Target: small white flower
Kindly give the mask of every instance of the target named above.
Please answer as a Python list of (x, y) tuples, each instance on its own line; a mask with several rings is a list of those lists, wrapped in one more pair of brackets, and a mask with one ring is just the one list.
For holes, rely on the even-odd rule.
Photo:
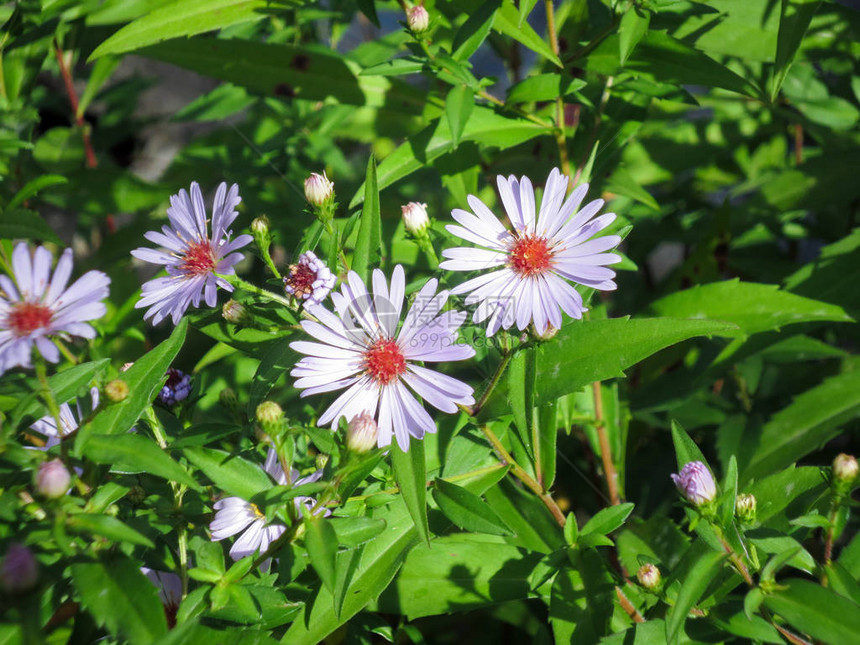
[(30, 368), (33, 345), (46, 360), (52, 363), (59, 362), (60, 352), (51, 337), (65, 338), (77, 336), (92, 340), (97, 334), (89, 322), (102, 317), (107, 310), (102, 300), (107, 297), (110, 280), (107, 275), (99, 271), (89, 271), (67, 288), (73, 265), (71, 249), (64, 250), (51, 277), (52, 254), (45, 247), (37, 247), (32, 255), (27, 244), (22, 242), (12, 252), (12, 278), (0, 274), (0, 374), (16, 366)]
[(164, 265), (168, 275), (148, 281), (142, 288), (142, 296), (134, 308), (151, 307), (143, 316), (155, 325), (170, 315), (176, 325), (190, 305), (198, 307), (202, 297), (208, 307), (216, 307), (218, 286), (232, 293), (233, 286), (215, 274), (231, 275), (235, 273), (234, 265), (243, 260), (243, 254), (235, 252), (252, 241), (252, 235), (240, 235), (230, 242), (232, 232), (228, 228), (239, 214), (235, 209), (241, 201), (236, 183), (228, 189), (224, 181), (218, 186), (214, 202), (210, 236), (206, 210), (198, 182), (192, 182), (189, 195), (184, 189), (170, 198), (171, 205), (167, 211), (170, 226), (162, 226), (162, 232), (151, 231), (145, 234), (146, 239), (165, 248), (164, 251), (142, 247), (132, 251), (131, 255), (146, 262)]
[(514, 176), (497, 178), (498, 190), (512, 229), (506, 228), (482, 201), (470, 195), (467, 200), (475, 214), (456, 208), (451, 215), (461, 226), (449, 225), (445, 228), (454, 235), (485, 248), (453, 248), (444, 250), (440, 268), (456, 271), (498, 269), (467, 281), (451, 290), (455, 294), (469, 293), (465, 304), (480, 303), (472, 319), (477, 323), (489, 318), (487, 337), (514, 324), (522, 331), (532, 322), (539, 335), (549, 327), (561, 328), (562, 322), (561, 310), (578, 320), (586, 310), (581, 296), (568, 281), (599, 290), (612, 290), (616, 288), (614, 271), (605, 266), (621, 261), (620, 255), (605, 252), (619, 245), (621, 238), (615, 234), (591, 239), (615, 220), (615, 214), (609, 213), (593, 218), (604, 205), (603, 199), (597, 199), (578, 209), (588, 190), (588, 184), (581, 185), (565, 200), (568, 179), (554, 168), (548, 178), (537, 217), (534, 191), (528, 176), (517, 180)]
[(459, 380), (415, 364), (421, 362), (457, 361), (472, 357), (476, 353), (472, 347), (457, 343), (458, 330), (467, 315), (463, 312), (449, 311), (441, 312), (449, 295), (446, 290), (436, 294), (437, 279), (430, 279), (417, 295), (398, 332), (405, 291), (404, 270), (399, 264), (393, 271), (390, 288), (382, 272), (375, 268), (372, 279), (373, 293), (369, 293), (362, 279), (354, 272), (350, 272), (339, 293), (333, 293), (331, 298), (337, 314), (321, 306), (312, 306), (307, 309), (319, 322), (306, 320), (301, 323), (304, 330), (320, 342), (295, 341), (289, 346), (305, 355), (289, 374), (297, 378), (294, 386), (304, 390), (301, 397), (347, 388), (318, 420), (320, 426), (330, 424), (333, 430), (342, 417), (350, 420), (366, 411), (378, 421), (378, 447), (389, 446), (394, 434), (401, 449), (408, 450), (410, 436), (421, 439), (426, 432), (436, 433), (435, 421), (407, 388), (412, 389), (428, 403), (444, 412), (456, 413), (459, 405), (474, 404), (473, 389)]
[(322, 205), (332, 197), (334, 190), (334, 183), (328, 179), (325, 172), (321, 175), (318, 173), (313, 173), (304, 181), (304, 190), (307, 201), (311, 204), (318, 207)]
[(288, 275), (283, 278), (285, 291), (296, 298), (304, 301), (308, 304), (318, 305), (324, 300), (334, 286), (336, 278), (324, 263), (312, 251), (306, 251), (300, 255), (297, 263), (290, 265)]
[[(236, 560), (258, 552), (263, 554), (274, 541), (278, 539), (287, 528), (281, 524), (270, 524), (265, 516), (256, 505), (234, 496), (222, 499), (214, 504), (216, 513), (210, 525), (212, 540), (218, 541), (242, 532), (229, 551), (231, 557)], [(278, 485), (297, 486), (319, 480), (323, 474), (322, 469), (304, 478), (298, 477), (298, 471), (291, 470), (289, 479), (280, 464), (274, 449), (270, 447), (264, 469)], [(311, 510), (316, 504), (313, 498), (305, 496), (299, 496), (293, 499), (298, 512), (302, 505)], [(331, 514), (327, 509), (317, 509), (316, 514)]]

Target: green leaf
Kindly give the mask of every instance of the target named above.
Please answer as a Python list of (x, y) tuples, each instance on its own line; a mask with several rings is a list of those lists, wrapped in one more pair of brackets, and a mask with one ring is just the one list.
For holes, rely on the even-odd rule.
[(156, 588), (140, 571), (139, 564), (122, 554), (116, 554), (109, 558), (92, 562), (80, 562), (70, 565), (72, 580), (84, 606), (100, 626), (104, 626), (110, 634), (120, 634), (134, 644), (151, 645), (167, 632), (164, 610)]
[(419, 58), (406, 56), (382, 62), (363, 69), (359, 75), (362, 76), (396, 76), (420, 73), (427, 67), (427, 61)]
[(564, 67), (559, 57), (555, 55), (548, 44), (548, 40), (540, 35), (526, 22), (520, 20), (519, 9), (511, 2), (504, 2), (501, 8), (496, 14), (496, 18), (493, 24), (493, 29), (515, 40), (560, 68)]
[(673, 420), (671, 426), (671, 432), (676, 454), (676, 460), (679, 471), (688, 463), (695, 461), (699, 461), (707, 465), (707, 461), (701, 451), (678, 422)]
[(378, 600), (376, 609), (383, 612), (405, 614), (410, 621), (420, 617), (472, 609), (527, 598), (530, 591), (530, 578), (541, 559), (539, 554), (472, 534), (461, 534), (434, 539), (431, 546), (419, 545), (411, 550), (402, 568), (390, 586)]
[(631, 53), (639, 42), (648, 31), (650, 20), (650, 13), (645, 10), (641, 10), (635, 5), (629, 5), (621, 20), (619, 30), (619, 56), (620, 64), (624, 65)]
[(518, 4), (519, 4), (519, 21), (518, 26), (522, 26), (528, 16), (534, 8), (538, 0), (520, 0)]
[(545, 490), (550, 489), (555, 479), (557, 456), (557, 437), (559, 424), (557, 418), (557, 402), (535, 409), (535, 422), (533, 443), (535, 452), (535, 462), (537, 467), (538, 481)]
[(508, 90), (507, 99), (507, 104), (517, 104), (521, 103), (554, 100), (559, 97), (563, 97), (576, 91), (586, 86), (586, 81), (582, 79), (566, 77), (559, 74), (539, 74), (527, 78), (514, 85)]
[(775, 101), (808, 27), (820, 3), (820, 0), (782, 0), (776, 54), (772, 73), (771, 92), (771, 102)]
[(249, 402), (248, 407), (249, 415), (253, 416), (258, 405), (263, 402), (279, 379), (295, 365), (298, 354), (290, 348), (288, 339), (272, 341), (268, 346), (268, 350), (263, 355), (252, 381), (249, 392)]
[(86, 514), (82, 513), (71, 516), (68, 520), (67, 525), (69, 530), (102, 536), (119, 543), (126, 542), (151, 548), (155, 548), (153, 542), (148, 538), (116, 518), (111, 516), (98, 514)]
[(387, 514), (381, 513), (376, 517), (387, 522), (388, 528), (375, 539), (360, 548), (360, 552), (343, 599), (339, 614), (335, 610), (335, 603), (332, 595), (324, 586), (306, 604), (300, 616), (295, 620), (280, 642), (291, 645), (316, 645), (346, 622), (373, 600), (388, 586), (416, 538), (413, 521), (402, 503), (394, 502)]
[(91, 422), (80, 428), (75, 444), (75, 454), (80, 456), (90, 434), (122, 434), (128, 432), (138, 420), (143, 412), (152, 402), (160, 390), (165, 379), (167, 370), (183, 345), (188, 325), (188, 320), (183, 318), (168, 338), (156, 347), (139, 358), (123, 375), (123, 380), (129, 385), (129, 395), (123, 402), (108, 406), (94, 417)]
[(231, 495), (237, 496), (245, 500), (251, 500), (257, 493), (272, 487), (272, 482), (268, 475), (261, 467), (238, 456), (219, 450), (196, 447), (184, 448), (183, 453), (189, 461), (202, 470), (217, 487)]
[(51, 186), (68, 183), (68, 179), (64, 176), (47, 174), (30, 181), (23, 186), (12, 198), (6, 206), (4, 210), (8, 212), (14, 211), (20, 205), (46, 188)]
[(744, 282), (733, 280), (701, 285), (663, 297), (652, 304), (652, 309), (660, 315), (682, 318), (701, 318), (733, 322), (739, 328), (733, 335), (740, 337), (780, 328), (786, 325), (814, 321), (851, 322), (851, 318), (841, 307), (803, 297), (784, 291), (773, 285)]
[(471, 11), (468, 18), (456, 33), (452, 45), (452, 57), (456, 60), (466, 60), (472, 56), (488, 36), (493, 24), (497, 12), (502, 4), (501, 0), (485, 0), (475, 11)]
[(419, 535), (424, 542), (429, 544), (430, 537), (426, 506), (426, 474), (424, 441), (412, 439), (406, 452), (402, 451), (396, 442), (391, 446), (390, 454), (394, 476), (403, 499), (414, 522)]
[(846, 643), (855, 642), (860, 630), (860, 606), (828, 589), (808, 580), (790, 579), (780, 582), (788, 589), (780, 589), (765, 596), (764, 603), (770, 610), (783, 617), (790, 625), (820, 641), (828, 643)]
[(731, 523), (734, 516), (735, 506), (738, 490), (738, 472), (737, 459), (733, 453), (730, 458), (727, 466), (722, 487), (722, 498), (720, 502), (719, 515), (723, 526), (728, 527)]
[(758, 447), (752, 455), (748, 464), (742, 471), (741, 481), (746, 481), (780, 469), (808, 454), (838, 434), (838, 427), (860, 414), (860, 371), (854, 371), (830, 378), (795, 398), (791, 404), (774, 415), (762, 429)]
[(385, 530), (387, 524), (385, 520), (366, 517), (335, 517), (328, 520), (336, 535), (337, 543), (346, 547), (351, 547), (360, 545), (374, 538)]
[(305, 544), (310, 561), (326, 588), (334, 594), (335, 576), (335, 557), (337, 553), (337, 536), (327, 519), (316, 517), (306, 518), (305, 525), (306, 529)]
[(725, 554), (713, 551), (707, 551), (700, 556), (683, 579), (675, 603), (669, 610), (667, 617), (666, 632), (668, 643), (677, 643), (689, 612), (700, 598), (722, 564)]
[(441, 479), (436, 479), (432, 493), (434, 499), (442, 511), (452, 522), (463, 530), (498, 535), (512, 535), (511, 530), (491, 507), (478, 496), (464, 488)]
[(446, 114), (452, 135), (452, 146), (455, 148), (459, 145), (460, 139), (474, 107), (474, 94), (470, 87), (463, 85), (453, 87), (448, 93), (446, 97)]
[(107, 81), (122, 59), (119, 57), (105, 57), (96, 61), (84, 91), (81, 96), (78, 105), (77, 116), (82, 118), (87, 109), (102, 87)]
[(377, 184), (377, 170), (374, 158), (372, 154), (368, 161), (364, 186), (364, 197), (358, 233), (351, 268), (367, 283), (370, 273), (370, 268), (378, 261), (381, 244), (381, 220), (379, 196), (379, 190)]
[(63, 245), (59, 238), (37, 212), (26, 209), (20, 209), (12, 210), (8, 209), (0, 215), (0, 238), (9, 239), (33, 239)]
[[(537, 379), (542, 386), (535, 391), (536, 404), (554, 400), (563, 395), (575, 392), (592, 382), (622, 376), (624, 370), (662, 349), (692, 337), (733, 334), (735, 329), (734, 324), (710, 320), (642, 319), (618, 318), (576, 322), (563, 328), (552, 341), (537, 347)], [(499, 387), (480, 416), (490, 417), (508, 414), (513, 404), (506, 379), (503, 387)]]
[(634, 503), (623, 503), (602, 509), (591, 518), (582, 528), (579, 534), (580, 538), (591, 534), (608, 535), (622, 526), (634, 508)]
[(267, 10), (272, 4), (267, 0), (176, 0), (172, 3), (145, 14), (122, 28), (97, 47), (89, 57), (90, 61), (109, 54), (118, 54), (132, 51), (167, 40), (184, 36), (191, 36), (245, 22), (260, 20), (266, 17)]
[(91, 435), (83, 448), (83, 455), (98, 464), (110, 465), (111, 472), (126, 473), (147, 473), (165, 478), (169, 481), (180, 483), (198, 491), (202, 488), (178, 463), (173, 460), (152, 441), (138, 434), (126, 434), (122, 435)]
[[(447, 118), (437, 119), (423, 130), (411, 137), (383, 160), (378, 167), (378, 186), (381, 190), (427, 165), (450, 150), (453, 138)], [(485, 106), (476, 105), (461, 135), (461, 141), (470, 141), (504, 150), (515, 146), (546, 133), (548, 129), (525, 119), (505, 116)], [(364, 197), (364, 185), (356, 193), (349, 205), (350, 210), (362, 203)]]

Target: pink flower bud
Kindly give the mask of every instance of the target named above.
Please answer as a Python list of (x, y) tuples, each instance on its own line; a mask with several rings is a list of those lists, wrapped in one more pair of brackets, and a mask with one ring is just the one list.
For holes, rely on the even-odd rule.
[(9, 546), (0, 568), (0, 582), (4, 591), (9, 594), (21, 593), (29, 590), (36, 585), (38, 577), (38, 564), (30, 549), (22, 545), (14, 543)]
[(841, 452), (834, 460), (833, 465), (833, 475), (836, 480), (848, 484), (852, 483), (857, 478), (858, 472), (858, 463), (855, 457)]
[(36, 486), (39, 493), (43, 496), (50, 499), (56, 499), (65, 495), (69, 488), (71, 480), (70, 474), (60, 459), (55, 459), (50, 461), (40, 464), (37, 475)]
[(334, 186), (333, 182), (329, 180), (324, 172), (323, 174), (313, 173), (304, 181), (304, 190), (307, 201), (311, 204), (318, 207), (321, 206), (332, 197), (334, 190)]
[(410, 202), (402, 207), (402, 217), (405, 229), (410, 235), (418, 235), (426, 231), (429, 224), (429, 218), (427, 212), (427, 203)]
[(378, 429), (377, 423), (369, 413), (365, 411), (354, 417), (349, 424), (347, 436), (347, 445), (349, 449), (357, 453), (366, 453), (377, 445)]
[(653, 591), (659, 588), (661, 581), (661, 574), (659, 570), (655, 565), (649, 563), (641, 566), (636, 575), (640, 585), (646, 589)]
[(422, 5), (418, 5), (410, 8), (407, 12), (407, 24), (409, 28), (413, 33), (418, 34), (425, 32), (429, 27), (430, 18), (428, 13)]
[(695, 461), (686, 464), (679, 474), (672, 474), (671, 477), (676, 486), (689, 502), (695, 506), (702, 506), (712, 501), (716, 496), (716, 487), (712, 476), (705, 463)]

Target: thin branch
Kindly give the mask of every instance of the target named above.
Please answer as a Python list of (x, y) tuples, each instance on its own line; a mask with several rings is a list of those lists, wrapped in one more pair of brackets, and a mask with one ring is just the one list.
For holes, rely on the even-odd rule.
[(93, 168), (97, 167), (97, 161), (94, 150), (91, 143), (90, 136), (89, 127), (83, 118), (83, 114), (79, 114), (79, 102), (70, 71), (66, 64), (64, 54), (56, 38), (54, 44), (55, 53), (72, 110), (75, 123), (81, 130), (85, 150), (86, 160), (86, 164), (88, 168)]

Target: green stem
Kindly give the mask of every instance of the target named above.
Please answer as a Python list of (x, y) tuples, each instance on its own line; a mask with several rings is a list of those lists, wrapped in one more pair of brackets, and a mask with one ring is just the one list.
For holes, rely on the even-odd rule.
[[(61, 439), (64, 434), (64, 430), (61, 419), (58, 405), (49, 384), (47, 376), (47, 368), (45, 360), (35, 347), (33, 351), (34, 356), (33, 361), (36, 375), (40, 384), (40, 389), (39, 394), (45, 403), (51, 416), (55, 420), (57, 431), (57, 437)], [(64, 456), (69, 448), (64, 442), (61, 446)]]
[(506, 368), (515, 354), (515, 350), (506, 350), (503, 353), (502, 359), (493, 375), (487, 388), (474, 406), (469, 410), (469, 414), (474, 417), (479, 413), (486, 403), (489, 397), (499, 382)]
[(423, 235), (417, 236), (416, 239), (426, 258), (431, 269), (435, 270), (438, 267), (439, 261), (428, 234), (425, 231)]
[(292, 310), (295, 310), (295, 306), (286, 298), (274, 293), (256, 286), (234, 275), (218, 275), (234, 286), (267, 300), (283, 305)]

